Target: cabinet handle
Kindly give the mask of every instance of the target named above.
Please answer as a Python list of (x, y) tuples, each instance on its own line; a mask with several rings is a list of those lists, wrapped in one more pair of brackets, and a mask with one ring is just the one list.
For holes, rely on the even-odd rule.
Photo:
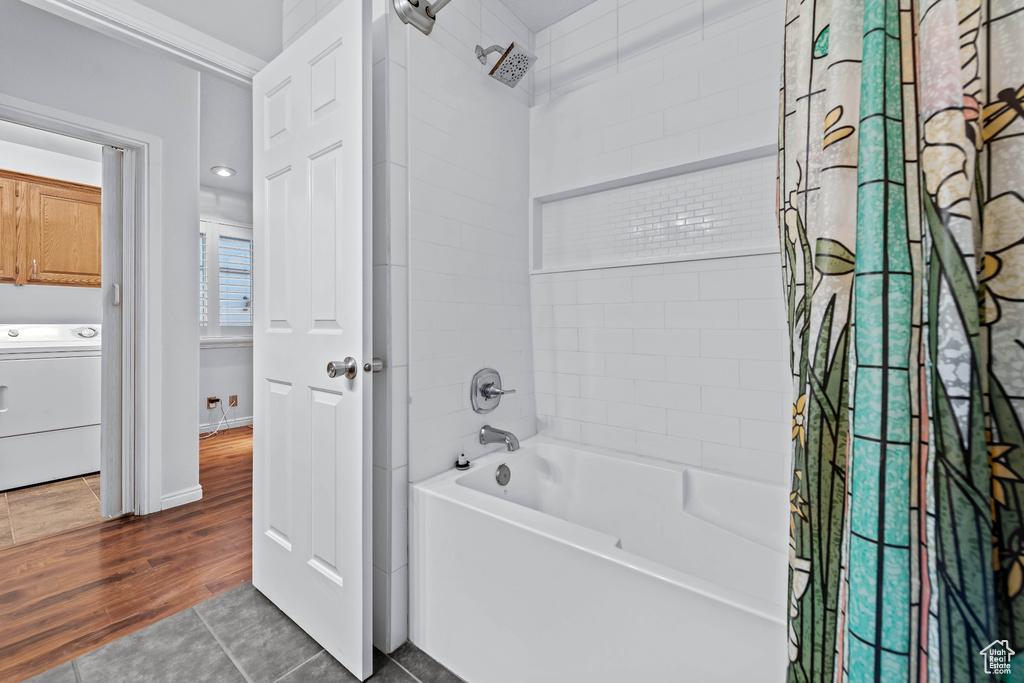
[(112, 297), (113, 297), (112, 304), (114, 306), (120, 306), (121, 302), (120, 284), (113, 284)]
[(32, 264), (33, 262), (33, 277), (38, 277), (38, 273), (37, 260), (33, 258)]

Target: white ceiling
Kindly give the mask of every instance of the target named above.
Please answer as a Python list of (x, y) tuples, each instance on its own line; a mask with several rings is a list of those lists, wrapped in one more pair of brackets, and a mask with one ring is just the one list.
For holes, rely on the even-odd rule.
[[(213, 76), (201, 74), (200, 148), (200, 184), (247, 195), (252, 195), (252, 97), (250, 91)], [(102, 149), (101, 145), (0, 120), (0, 140), (96, 162), (102, 162)], [(208, 169), (220, 165), (228, 166), (238, 171), (234, 177), (226, 178), (215, 175)]]
[(97, 144), (57, 134), (4, 121), (0, 121), (0, 140), (92, 161), (98, 162), (102, 160), (102, 147)]
[(270, 61), (280, 53), (282, 48), (282, 0), (134, 0), (140, 4), (266, 61)]
[(539, 31), (589, 5), (596, 0), (502, 0), (506, 6), (528, 26), (533, 31)]
[[(252, 95), (251, 91), (216, 77), (203, 73), (200, 80), (200, 184), (206, 186), (248, 195), (252, 195)], [(231, 167), (237, 171), (236, 176), (225, 178), (213, 174), (209, 168), (221, 165)]]

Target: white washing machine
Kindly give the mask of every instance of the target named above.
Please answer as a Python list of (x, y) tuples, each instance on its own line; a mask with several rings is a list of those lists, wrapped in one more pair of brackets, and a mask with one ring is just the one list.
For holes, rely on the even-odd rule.
[(22, 325), (0, 325), (0, 491), (98, 471), (100, 464), (101, 330), (100, 324), (26, 324)]

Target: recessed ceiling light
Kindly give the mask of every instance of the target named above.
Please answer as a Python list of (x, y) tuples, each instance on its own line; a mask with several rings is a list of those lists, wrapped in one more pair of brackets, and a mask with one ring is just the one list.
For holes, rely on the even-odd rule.
[(211, 171), (215, 174), (222, 177), (230, 177), (235, 175), (236, 171), (230, 167), (222, 166), (216, 166), (211, 168)]

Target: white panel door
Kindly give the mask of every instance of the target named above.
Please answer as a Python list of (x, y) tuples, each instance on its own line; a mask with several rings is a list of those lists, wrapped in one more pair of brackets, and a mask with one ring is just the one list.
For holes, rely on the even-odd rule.
[[(371, 618), (371, 375), (362, 370), (371, 359), (371, 309), (370, 22), (367, 1), (346, 0), (253, 78), (255, 239), (253, 581), (258, 588), (361, 681), (372, 673)], [(351, 357), (357, 365), (356, 375), (329, 377), (327, 364)]]

